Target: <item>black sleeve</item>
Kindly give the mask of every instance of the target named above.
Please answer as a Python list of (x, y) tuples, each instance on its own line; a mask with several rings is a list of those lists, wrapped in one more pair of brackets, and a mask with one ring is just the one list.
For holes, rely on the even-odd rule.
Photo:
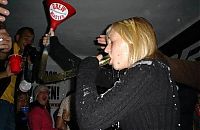
[(98, 79), (97, 77), (95, 81), (98, 93), (104, 93), (107, 89), (111, 88), (114, 83), (115, 82), (117, 77), (116, 77), (115, 73), (115, 69), (114, 71), (111, 67), (100, 67), (100, 68), (97, 75)]
[[(8, 77), (0, 79), (0, 98), (9, 84), (11, 80), (11, 77)], [(6, 71), (6, 69), (5, 64), (6, 60), (0, 60), (0, 72)]]
[[(76, 99), (76, 106), (78, 121), (81, 129), (89, 130), (90, 129), (94, 130), (98, 128), (104, 129), (110, 126), (111, 124), (116, 122), (123, 114), (126, 110), (130, 109), (130, 105), (135, 107), (131, 108), (134, 112), (133, 108), (136, 110), (145, 103), (140, 100), (146, 101), (141, 99), (146, 91), (146, 84), (152, 83), (156, 76), (157, 76), (153, 70), (152, 72), (151, 66), (144, 65), (142, 68), (136, 67), (130, 70), (124, 77), (120, 77), (120, 80), (116, 81), (112, 88), (107, 90), (106, 92), (100, 95), (97, 92), (95, 83), (95, 79), (98, 78), (97, 74), (99, 70), (98, 59), (90, 57), (83, 60), (80, 65), (79, 69), (79, 73), (77, 77)], [(151, 90), (153, 89), (149, 89), (149, 91)]]
[(60, 43), (57, 37), (55, 36), (54, 36), (50, 38), (50, 47), (49, 54), (54, 61), (64, 70), (68, 70), (72, 68), (78, 68), (79, 62), (80, 64), (81, 59), (75, 55), (66, 48), (61, 44)]
[(32, 68), (33, 66), (32, 71), (32, 80), (31, 78), (32, 82), (37, 81), (35, 82), (39, 82), (38, 79), (39, 81), (38, 76), (38, 74), (40, 66), (41, 56), (42, 55), (40, 51), (37, 51), (37, 53), (35, 59), (33, 63), (33, 64)]

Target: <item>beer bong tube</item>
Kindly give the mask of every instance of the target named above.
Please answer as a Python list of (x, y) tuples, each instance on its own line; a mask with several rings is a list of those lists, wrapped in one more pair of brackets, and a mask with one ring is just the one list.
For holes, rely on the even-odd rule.
[(107, 64), (109, 64), (110, 60), (111, 59), (109, 55), (104, 56), (101, 60), (100, 59), (99, 66), (103, 66)]

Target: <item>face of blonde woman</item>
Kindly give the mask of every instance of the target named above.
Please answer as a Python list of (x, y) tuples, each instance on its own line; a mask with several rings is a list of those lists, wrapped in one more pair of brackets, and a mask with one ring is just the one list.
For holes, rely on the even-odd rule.
[(110, 63), (110, 65), (112, 65), (114, 69), (119, 70), (130, 67), (128, 65), (128, 51), (129, 53), (128, 45), (116, 31), (112, 30), (111, 31), (108, 37), (107, 42), (108, 44), (106, 48), (105, 47), (105, 52), (108, 53), (111, 58)]

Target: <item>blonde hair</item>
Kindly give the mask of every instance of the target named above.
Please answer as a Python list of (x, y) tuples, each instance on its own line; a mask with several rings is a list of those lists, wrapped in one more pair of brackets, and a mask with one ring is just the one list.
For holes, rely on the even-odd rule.
[(112, 30), (116, 31), (122, 38), (124, 40), (128, 43), (129, 49), (129, 63), (132, 64), (133, 64), (139, 60), (140, 60), (146, 57), (154, 57), (152, 56), (156, 53), (157, 47), (157, 45), (156, 36), (152, 26), (146, 19), (139, 17), (134, 17), (132, 18), (131, 18), (115, 22), (107, 29), (106, 34), (109, 38), (109, 35), (111, 31)]

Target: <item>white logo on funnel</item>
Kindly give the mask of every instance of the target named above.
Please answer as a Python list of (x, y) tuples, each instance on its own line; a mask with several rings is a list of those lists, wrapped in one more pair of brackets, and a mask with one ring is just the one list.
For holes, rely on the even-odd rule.
[(65, 19), (67, 17), (68, 13), (68, 9), (63, 5), (59, 3), (53, 3), (50, 5), (49, 12), (50, 10), (50, 15), (53, 19), (58, 21), (61, 20)]

